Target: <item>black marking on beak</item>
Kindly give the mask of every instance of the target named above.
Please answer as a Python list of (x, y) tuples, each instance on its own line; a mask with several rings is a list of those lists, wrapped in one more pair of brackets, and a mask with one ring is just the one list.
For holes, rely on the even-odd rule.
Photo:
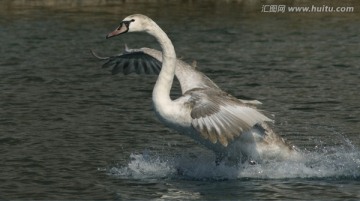
[(126, 33), (130, 30), (129, 29), (130, 23), (135, 21), (133, 18), (132, 20), (126, 21), (122, 21), (117, 29), (116, 29), (112, 32), (107, 35), (106, 38), (107, 39), (121, 34)]

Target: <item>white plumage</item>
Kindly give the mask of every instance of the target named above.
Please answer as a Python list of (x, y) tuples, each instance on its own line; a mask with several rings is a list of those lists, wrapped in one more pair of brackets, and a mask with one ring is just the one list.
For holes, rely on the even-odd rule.
[[(166, 34), (156, 23), (146, 16), (139, 14), (135, 14), (125, 18), (117, 29), (110, 33), (107, 37), (108, 38), (128, 32), (145, 32), (155, 37), (162, 47), (162, 53), (151, 49), (145, 48), (134, 50), (126, 49), (125, 53), (114, 57), (102, 58), (109, 61), (104, 65), (113, 66), (115, 73), (120, 72), (122, 68), (125, 75), (132, 72), (145, 73), (159, 73), (159, 75), (153, 91), (153, 102), (156, 114), (163, 123), (173, 129), (192, 138), (201, 144), (214, 151), (217, 157), (217, 163), (225, 158), (236, 161), (254, 160), (258, 162), (268, 159), (287, 159), (298, 156), (298, 153), (293, 146), (288, 145), (281, 137), (275, 134), (266, 122), (273, 121), (256, 109), (255, 105), (261, 103), (255, 100), (249, 101), (238, 99), (223, 91), (207, 77), (193, 67), (176, 58), (175, 50), (170, 40)], [(175, 100), (171, 100), (170, 92), (175, 74), (178, 79), (179, 79), (183, 95)]]

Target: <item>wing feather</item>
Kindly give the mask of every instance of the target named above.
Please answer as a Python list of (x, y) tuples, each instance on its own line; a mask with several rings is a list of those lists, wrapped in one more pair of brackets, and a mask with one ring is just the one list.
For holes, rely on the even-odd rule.
[(140, 74), (159, 74), (161, 67), (161, 62), (152, 56), (146, 53), (141, 50), (137, 50), (127, 51), (125, 50), (122, 54), (110, 57), (101, 57), (97, 55), (93, 50), (92, 54), (99, 59), (107, 61), (102, 65), (102, 68), (111, 68), (111, 73), (114, 74), (122, 73), (126, 75), (133, 73)]
[(189, 101), (191, 108), (192, 125), (204, 139), (207, 139), (214, 143), (220, 142), (225, 148), (230, 142), (243, 133), (251, 129), (256, 124), (271, 120), (256, 109), (248, 104), (243, 103), (230, 95), (218, 89), (203, 88), (205, 89), (194, 89), (187, 92), (184, 94), (190, 95)]

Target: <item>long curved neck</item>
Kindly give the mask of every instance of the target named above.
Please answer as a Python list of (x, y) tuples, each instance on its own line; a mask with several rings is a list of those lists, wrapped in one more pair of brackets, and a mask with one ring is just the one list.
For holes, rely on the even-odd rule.
[(160, 45), (163, 53), (162, 58), (162, 68), (159, 75), (153, 90), (152, 96), (155, 108), (161, 113), (164, 110), (171, 106), (172, 101), (170, 97), (170, 90), (171, 90), (175, 72), (176, 62), (176, 55), (173, 44), (164, 31), (154, 22), (152, 28), (147, 32), (152, 35), (156, 38)]

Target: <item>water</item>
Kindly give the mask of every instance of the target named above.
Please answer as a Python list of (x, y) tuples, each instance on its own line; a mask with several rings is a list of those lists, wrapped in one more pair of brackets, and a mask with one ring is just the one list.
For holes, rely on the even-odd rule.
[[(3, 9), (0, 15), (0, 92), (0, 199), (56, 199), (61, 200), (80, 199), (127, 200), (131, 199), (148, 200), (207, 200), (211, 199), (262, 200), (278, 199), (355, 200), (360, 198), (360, 155), (359, 148), (360, 110), (358, 85), (360, 79), (358, 34), (360, 30), (358, 13), (337, 15), (315, 14), (266, 14), (255, 11), (249, 12), (240, 4), (209, 4), (173, 3), (164, 10), (154, 3), (140, 3), (115, 6), (87, 7), (73, 7), (65, 9), (21, 8)], [(132, 48), (147, 47), (159, 48), (152, 37), (142, 34), (130, 34), (105, 41), (105, 35), (116, 27), (123, 17), (133, 13), (143, 13), (152, 17), (169, 35), (174, 43), (178, 56), (189, 62), (196, 60), (200, 70), (204, 72), (226, 91), (238, 97), (251, 97), (263, 102), (262, 109), (274, 115), (276, 131), (301, 149), (306, 157), (303, 161), (283, 162), (270, 162), (258, 165), (215, 166), (212, 153), (184, 137), (164, 127), (156, 120), (151, 107), (151, 92), (156, 76), (119, 75), (113, 76), (107, 71), (99, 68), (101, 64), (92, 58), (89, 48), (108, 55), (119, 53), (126, 42)], [(179, 95), (179, 88), (176, 84), (172, 97)]]

